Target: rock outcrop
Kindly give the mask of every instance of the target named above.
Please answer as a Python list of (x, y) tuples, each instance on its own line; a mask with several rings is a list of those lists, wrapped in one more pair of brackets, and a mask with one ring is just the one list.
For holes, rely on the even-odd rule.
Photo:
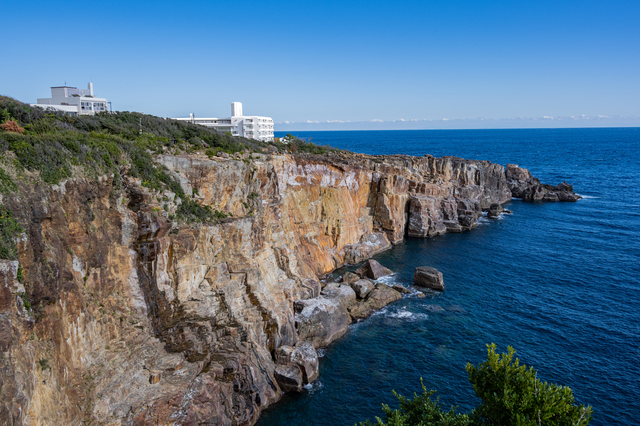
[(443, 274), (435, 268), (431, 267), (424, 266), (415, 268), (413, 281), (415, 286), (427, 288), (440, 291), (444, 290), (444, 285)]
[(573, 186), (564, 182), (555, 186), (547, 184), (541, 184), (539, 180), (531, 175), (528, 170), (513, 164), (508, 164), (505, 170), (506, 181), (515, 198), (520, 198), (525, 201), (569, 201), (574, 202), (583, 197), (574, 193)]
[(569, 185), (547, 188), (521, 169), (488, 163), (449, 157), (372, 156), (340, 153), (323, 156), (256, 155), (252, 158), (235, 159), (226, 154), (210, 159), (201, 154), (156, 157), (180, 182), (186, 194), (200, 204), (211, 206), (228, 216), (209, 224), (180, 224), (172, 218), (180, 201), (170, 191), (154, 191), (135, 178), (117, 184), (111, 175), (94, 179), (76, 178), (51, 186), (20, 182), (18, 192), (3, 196), (2, 204), (12, 212), (25, 231), (17, 238), (18, 262), (0, 261), (0, 416), (4, 424), (98, 424), (131, 425), (196, 424), (253, 425), (263, 409), (280, 398), (284, 391), (297, 391), (316, 375), (311, 349), (325, 346), (344, 334), (354, 318), (362, 318), (402, 295), (383, 283), (356, 293), (348, 283), (320, 286), (320, 280), (340, 265), (363, 261), (409, 236), (424, 237), (473, 229), (483, 210), (519, 196), (527, 200), (548, 199), (567, 200), (576, 197)]

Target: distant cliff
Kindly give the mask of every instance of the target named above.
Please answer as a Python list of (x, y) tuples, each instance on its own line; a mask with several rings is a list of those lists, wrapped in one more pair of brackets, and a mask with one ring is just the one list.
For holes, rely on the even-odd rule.
[(450, 157), (371, 156), (333, 151), (322, 155), (268, 153), (269, 147), (253, 147), (260, 152), (211, 155), (206, 145), (191, 144), (183, 151), (160, 149), (143, 151), (154, 161), (152, 171), (141, 170), (149, 165), (125, 159), (111, 171), (84, 174), (70, 166), (71, 175), (48, 183), (34, 170), (19, 167), (19, 142), (35, 145), (29, 137), (0, 135), (4, 145), (0, 178), (7, 177), (2, 196), (4, 242), (12, 251), (0, 263), (0, 417), (2, 424), (192, 424), (253, 425), (262, 410), (283, 396), (279, 365), (296, 368), (297, 356), (314, 358), (316, 349), (341, 336), (352, 319), (347, 308), (358, 302), (349, 287), (321, 283), (322, 277), (343, 264), (360, 262), (408, 237), (428, 237), (447, 232), (461, 232), (474, 228), (483, 211), (509, 200), (516, 193), (529, 199), (570, 200), (571, 186), (542, 186), (524, 169)]

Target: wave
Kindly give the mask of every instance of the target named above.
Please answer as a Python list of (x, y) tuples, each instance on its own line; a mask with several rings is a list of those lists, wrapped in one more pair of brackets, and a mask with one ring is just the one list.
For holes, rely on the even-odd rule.
[(576, 194), (582, 197), (584, 199), (597, 199), (602, 198), (597, 196), (592, 196), (588, 195)]

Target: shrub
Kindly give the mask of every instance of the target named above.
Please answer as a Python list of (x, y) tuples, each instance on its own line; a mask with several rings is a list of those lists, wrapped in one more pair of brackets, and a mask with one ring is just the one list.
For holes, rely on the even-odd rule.
[(477, 366), (467, 364), (466, 368), (475, 391), (482, 402), (476, 409), (474, 414), (482, 424), (510, 424), (527, 425), (550, 424), (563, 426), (588, 424), (592, 415), (592, 408), (576, 404), (571, 388), (539, 381), (536, 370), (519, 363), (519, 358), (514, 360), (515, 350), (511, 347), (501, 356), (495, 353), (496, 344), (488, 345), (488, 359)]
[(14, 219), (11, 211), (4, 206), (0, 205), (0, 259), (13, 260), (17, 260), (17, 249), (15, 240), (24, 230), (20, 224)]
[[(535, 370), (520, 364), (518, 358), (514, 360), (515, 350), (511, 347), (501, 356), (495, 353), (496, 344), (487, 345), (487, 360), (476, 366), (467, 363), (466, 369), (477, 396), (483, 401), (470, 414), (456, 413), (456, 407), (452, 407), (449, 411), (445, 411), (438, 398), (432, 399), (435, 391), (428, 391), (422, 383), (422, 395), (414, 394), (414, 400), (409, 400), (393, 392), (400, 404), (399, 408), (394, 410), (383, 404), (384, 420), (376, 417), (377, 425), (402, 426), (450, 425), (454, 426), (471, 425), (537, 426), (542, 425), (571, 426), (586, 426), (592, 418), (592, 410), (591, 406), (577, 405), (570, 388), (540, 381)], [(369, 420), (359, 426), (374, 425)]]
[(16, 121), (10, 119), (10, 120), (5, 121), (0, 127), (3, 131), (17, 133), (21, 134), (26, 130), (20, 126)]
[(13, 192), (17, 190), (17, 185), (13, 180), (4, 170), (0, 168), (0, 193), (6, 193)]

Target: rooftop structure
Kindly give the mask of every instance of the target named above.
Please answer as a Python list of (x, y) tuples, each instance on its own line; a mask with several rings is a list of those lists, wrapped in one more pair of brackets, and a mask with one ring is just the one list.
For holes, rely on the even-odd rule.
[(95, 98), (93, 90), (93, 85), (90, 81), (86, 89), (79, 89), (76, 87), (66, 86), (51, 87), (51, 98), (37, 98), (37, 104), (30, 105), (41, 107), (45, 109), (52, 109), (62, 111), (70, 115), (92, 115), (98, 112), (107, 111), (107, 100), (104, 98)]
[(223, 118), (196, 118), (193, 113), (187, 118), (176, 118), (175, 120), (197, 124), (216, 129), (217, 131), (230, 133), (233, 136), (237, 136), (264, 141), (272, 141), (274, 137), (274, 128), (272, 118), (260, 116), (242, 116), (242, 104), (239, 102), (231, 102), (231, 117)]

